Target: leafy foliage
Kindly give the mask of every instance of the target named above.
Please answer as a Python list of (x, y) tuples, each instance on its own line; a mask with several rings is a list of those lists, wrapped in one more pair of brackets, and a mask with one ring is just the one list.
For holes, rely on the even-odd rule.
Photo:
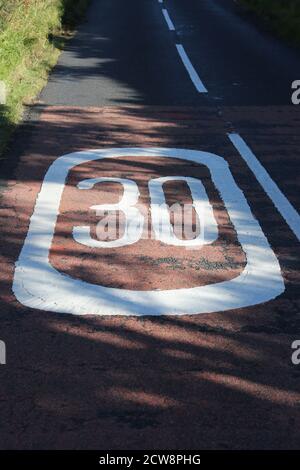
[(19, 121), (22, 114), (23, 105), (31, 101), (39, 92), (45, 83), (49, 71), (56, 62), (62, 41), (56, 40), (65, 30), (73, 27), (83, 15), (89, 0), (0, 0), (0, 80), (4, 81), (7, 89), (7, 102), (5, 106), (0, 106), (0, 153), (15, 124)]
[(241, 2), (264, 18), (279, 35), (293, 43), (300, 46), (300, 0), (241, 0)]

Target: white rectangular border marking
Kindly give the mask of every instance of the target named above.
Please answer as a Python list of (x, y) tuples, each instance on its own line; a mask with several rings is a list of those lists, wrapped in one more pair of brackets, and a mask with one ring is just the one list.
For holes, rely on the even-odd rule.
[(195, 87), (199, 93), (207, 93), (208, 91), (204, 85), (195, 69), (192, 64), (185, 51), (184, 47), (180, 44), (176, 44), (176, 46), (177, 50), (186, 69)]
[(300, 242), (300, 217), (298, 213), (270, 176), (266, 170), (240, 135), (236, 133), (227, 134), (230, 140), (259, 182), (266, 193), (272, 201), (277, 209)]
[[(266, 302), (279, 296), (285, 289), (278, 260), (262, 230), (258, 222), (254, 217), (244, 195), (235, 182), (225, 158), (206, 152), (187, 149), (159, 148), (111, 148), (91, 151), (76, 152), (61, 156), (52, 163), (47, 172), (38, 195), (26, 238), (16, 265), (13, 283), (13, 291), (19, 302), (26, 306), (46, 311), (79, 315), (93, 314), (98, 315), (176, 315), (209, 313), (247, 307)], [(101, 160), (107, 158), (124, 158), (135, 155), (141, 159), (152, 157), (182, 159), (207, 166), (214, 184), (220, 194), (236, 232), (238, 240), (246, 256), (247, 264), (241, 274), (231, 280), (208, 285), (180, 289), (140, 291), (101, 286), (71, 277), (56, 270), (49, 261), (49, 255), (54, 237), (61, 199), (69, 172), (76, 166), (91, 161)]]

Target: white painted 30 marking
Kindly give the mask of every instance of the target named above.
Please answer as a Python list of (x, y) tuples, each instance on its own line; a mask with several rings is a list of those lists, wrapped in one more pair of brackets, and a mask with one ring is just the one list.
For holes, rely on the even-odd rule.
[[(151, 179), (148, 184), (151, 204), (150, 205), (152, 224), (156, 239), (166, 244), (177, 246), (194, 247), (199, 247), (205, 244), (213, 243), (218, 237), (218, 227), (214, 216), (213, 209), (210, 203), (203, 184), (199, 179), (188, 177), (164, 177), (160, 178)], [(73, 230), (73, 237), (77, 242), (92, 248), (115, 248), (133, 244), (139, 241), (143, 234), (144, 218), (143, 214), (134, 206), (138, 203), (139, 193), (138, 186), (134, 181), (126, 179), (104, 177), (106, 178), (87, 179), (80, 182), (77, 186), (80, 189), (89, 189), (93, 188), (95, 184), (106, 182), (120, 183), (123, 187), (123, 195), (121, 201), (116, 204), (110, 204), (94, 205), (89, 208), (100, 213), (107, 211), (121, 211), (125, 216), (125, 220), (124, 235), (119, 239), (111, 241), (107, 240), (103, 241), (97, 240), (91, 237), (91, 230), (89, 226), (75, 226)], [(169, 206), (166, 203), (163, 185), (170, 181), (182, 181), (188, 184), (192, 197), (192, 204), (200, 222), (200, 232), (197, 237), (190, 239), (181, 239), (176, 236), (170, 220)]]
[[(253, 216), (244, 195), (235, 183), (226, 161), (219, 156), (210, 153), (192, 150), (160, 148), (117, 148), (67, 154), (60, 157), (51, 165), (46, 174), (30, 222), (28, 233), (15, 268), (13, 287), (14, 294), (21, 303), (29, 307), (49, 311), (82, 315), (86, 314), (105, 315), (160, 315), (167, 314), (174, 315), (207, 313), (251, 306), (273, 299), (282, 293), (285, 288), (278, 261), (265, 236), (258, 222)], [(54, 235), (60, 204), (68, 173), (77, 165), (91, 161), (129, 156), (137, 156), (141, 158), (158, 157), (182, 159), (207, 166), (211, 174), (212, 181), (219, 192), (227, 210), (231, 221), (235, 228), (239, 242), (246, 256), (247, 264), (242, 273), (232, 280), (199, 287), (154, 291), (139, 291), (107, 287), (96, 285), (71, 277), (56, 270), (49, 261), (49, 255)]]

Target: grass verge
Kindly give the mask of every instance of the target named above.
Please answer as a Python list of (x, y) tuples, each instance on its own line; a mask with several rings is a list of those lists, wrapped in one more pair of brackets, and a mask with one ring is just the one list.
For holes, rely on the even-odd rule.
[(68, 34), (82, 18), (90, 0), (0, 0), (0, 95), (4, 96), (4, 88), (6, 92), (6, 99), (5, 104), (0, 104), (0, 157), (15, 127), (22, 118), (24, 104), (30, 104), (45, 84), (49, 72), (56, 62), (64, 41)]
[(263, 19), (266, 24), (279, 36), (283, 39), (287, 40), (289, 43), (300, 47), (300, 0), (240, 0), (240, 3), (246, 6), (250, 10)]

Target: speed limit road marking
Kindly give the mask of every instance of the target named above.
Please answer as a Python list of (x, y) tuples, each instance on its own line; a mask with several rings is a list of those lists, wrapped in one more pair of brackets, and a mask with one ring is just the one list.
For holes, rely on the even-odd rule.
[[(243, 193), (236, 184), (225, 159), (212, 153), (193, 150), (162, 148), (113, 148), (107, 149), (72, 153), (59, 157), (48, 169), (38, 196), (28, 232), (16, 266), (13, 284), (13, 290), (16, 297), (23, 305), (43, 310), (78, 315), (92, 314), (97, 315), (175, 315), (208, 313), (251, 306), (271, 300), (281, 294), (285, 288), (278, 261), (265, 236), (258, 222), (253, 215)], [(185, 288), (161, 290), (132, 290), (93, 284), (60, 272), (51, 264), (49, 255), (55, 231), (62, 196), (69, 172), (76, 166), (84, 163), (106, 159), (124, 158), (135, 156), (141, 159), (152, 158), (168, 158), (185, 160), (206, 166), (210, 172), (212, 180), (226, 208), (237, 235), (238, 240), (246, 257), (246, 266), (236, 278), (214, 284)], [(125, 211), (130, 217), (137, 216), (134, 206), (138, 192), (136, 184), (129, 181), (125, 181), (128, 193), (121, 202)], [(138, 215), (134, 231), (129, 232), (127, 242), (134, 242), (140, 236), (141, 222)], [(161, 195), (160, 187), (164, 181), (151, 181), (150, 186), (156, 185), (156, 192), (152, 192), (152, 199)], [(200, 180), (198, 185), (191, 179), (197, 194), (194, 199), (205, 197)], [(81, 181), (81, 188), (88, 189), (96, 183), (92, 179)], [(87, 230), (75, 229), (73, 236), (87, 238)], [(211, 214), (210, 223), (210, 236), (214, 239), (214, 219)], [(210, 210), (209, 202), (205, 207), (208, 214)]]
[[(216, 220), (204, 186), (200, 180), (192, 177), (169, 177), (152, 178), (148, 183), (151, 205), (151, 216), (153, 229), (157, 240), (170, 245), (188, 247), (199, 247), (205, 244), (214, 242), (218, 237), (218, 229)], [(83, 189), (89, 189), (93, 188), (95, 184), (112, 182), (121, 184), (123, 188), (123, 194), (120, 202), (116, 204), (104, 204), (91, 206), (90, 209), (100, 212), (111, 211), (122, 211), (126, 218), (124, 234), (121, 238), (110, 241), (97, 240), (91, 237), (91, 231), (89, 226), (75, 226), (73, 230), (73, 237), (77, 242), (89, 247), (96, 248), (107, 248), (127, 246), (138, 242), (141, 238), (143, 233), (145, 221), (142, 213), (135, 206), (138, 202), (140, 194), (137, 184), (132, 180), (121, 178), (102, 177), (83, 180), (77, 184), (78, 188)], [(205, 232), (203, 226), (199, 234), (194, 239), (181, 239), (176, 236), (173, 228), (170, 222), (170, 216), (163, 187), (163, 183), (172, 182), (185, 182), (190, 189), (194, 208), (199, 220), (205, 220)]]

